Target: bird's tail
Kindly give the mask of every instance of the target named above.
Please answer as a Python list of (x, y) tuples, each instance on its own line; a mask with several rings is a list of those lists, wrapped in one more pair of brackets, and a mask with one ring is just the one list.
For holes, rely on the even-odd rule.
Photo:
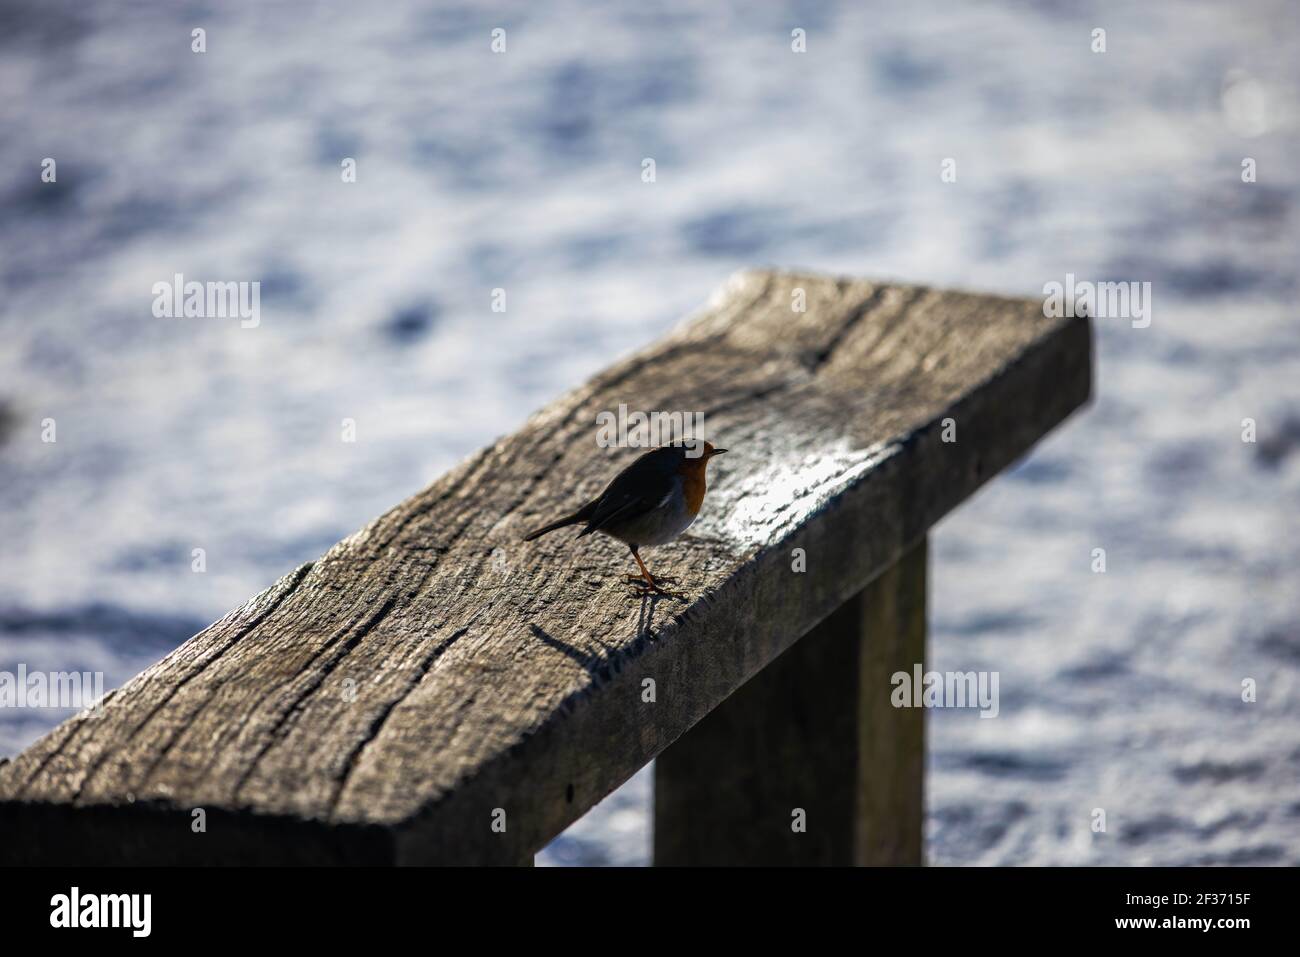
[(524, 537), (522, 541), (526, 542), (531, 541), (545, 534), (563, 527), (587, 521), (589, 517), (590, 505), (576, 512), (536, 529)]

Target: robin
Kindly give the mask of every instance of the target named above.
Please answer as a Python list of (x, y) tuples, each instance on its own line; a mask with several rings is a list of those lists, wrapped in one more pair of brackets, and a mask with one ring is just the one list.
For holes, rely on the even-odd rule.
[(690, 526), (699, 512), (706, 492), (705, 472), (709, 459), (728, 450), (715, 448), (711, 443), (688, 441), (654, 449), (643, 454), (616, 476), (599, 496), (573, 513), (541, 527), (522, 539), (526, 542), (563, 527), (586, 523), (578, 538), (600, 531), (627, 544), (641, 572), (641, 576), (629, 575), (629, 580), (645, 592), (672, 597), (682, 597), (663, 588), (651, 574), (639, 555), (639, 547), (662, 545), (675, 539)]

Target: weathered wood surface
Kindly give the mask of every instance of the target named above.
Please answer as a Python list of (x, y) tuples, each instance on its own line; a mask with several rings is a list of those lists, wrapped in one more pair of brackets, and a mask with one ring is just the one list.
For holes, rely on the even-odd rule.
[[(525, 424), (204, 631), (115, 692), (100, 710), (71, 718), (0, 770), (0, 861), (521, 862), (656, 755), (920, 540), (936, 521), (1086, 400), (1090, 390), (1091, 342), (1087, 320), (1045, 318), (1037, 302), (812, 276), (755, 272), (739, 275), (692, 321), (543, 409)], [(524, 531), (592, 496), (635, 452), (596, 448), (595, 415), (624, 402), (634, 409), (703, 412), (709, 436), (732, 450), (710, 466), (710, 491), (700, 518), (683, 540), (645, 553), (654, 572), (677, 577), (694, 598), (688, 602), (629, 599), (621, 577), (631, 570), (624, 546), (596, 535), (576, 543), (566, 532), (521, 545)], [(941, 442), (941, 419), (956, 421), (957, 442)], [(793, 548), (806, 551), (807, 572), (791, 571)], [(190, 830), (196, 807), (207, 812), (207, 833)], [(791, 309), (794, 289), (806, 290), (806, 312)], [(646, 678), (655, 681), (655, 702), (642, 700)]]
[(789, 648), (660, 754), (655, 764), (654, 863), (669, 866), (776, 866), (921, 865), (923, 823), (924, 709), (891, 707), (892, 675), (925, 661), (927, 550), (924, 538), (893, 565)]

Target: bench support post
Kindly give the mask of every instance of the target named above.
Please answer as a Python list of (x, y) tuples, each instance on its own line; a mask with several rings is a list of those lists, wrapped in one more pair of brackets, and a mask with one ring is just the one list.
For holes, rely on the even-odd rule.
[[(917, 865), (922, 864), (924, 709), (891, 706), (891, 676), (925, 661), (927, 545), (924, 538), (882, 574), (727, 699), (660, 755), (655, 766), (654, 857), (656, 865)], [(795, 830), (801, 808), (806, 830)]]

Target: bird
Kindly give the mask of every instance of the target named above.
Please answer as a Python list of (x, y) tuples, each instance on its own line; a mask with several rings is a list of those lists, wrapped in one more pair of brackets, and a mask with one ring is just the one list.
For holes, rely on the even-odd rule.
[(655, 579), (638, 553), (640, 548), (661, 545), (673, 541), (690, 526), (700, 511), (707, 488), (705, 474), (709, 460), (728, 451), (710, 443), (687, 440), (647, 451), (616, 475), (600, 495), (572, 513), (535, 529), (522, 539), (526, 543), (565, 526), (585, 524), (577, 539), (599, 532), (627, 544), (641, 574), (629, 575), (627, 580), (642, 592), (677, 598), (684, 597), (661, 586), (670, 579)]

